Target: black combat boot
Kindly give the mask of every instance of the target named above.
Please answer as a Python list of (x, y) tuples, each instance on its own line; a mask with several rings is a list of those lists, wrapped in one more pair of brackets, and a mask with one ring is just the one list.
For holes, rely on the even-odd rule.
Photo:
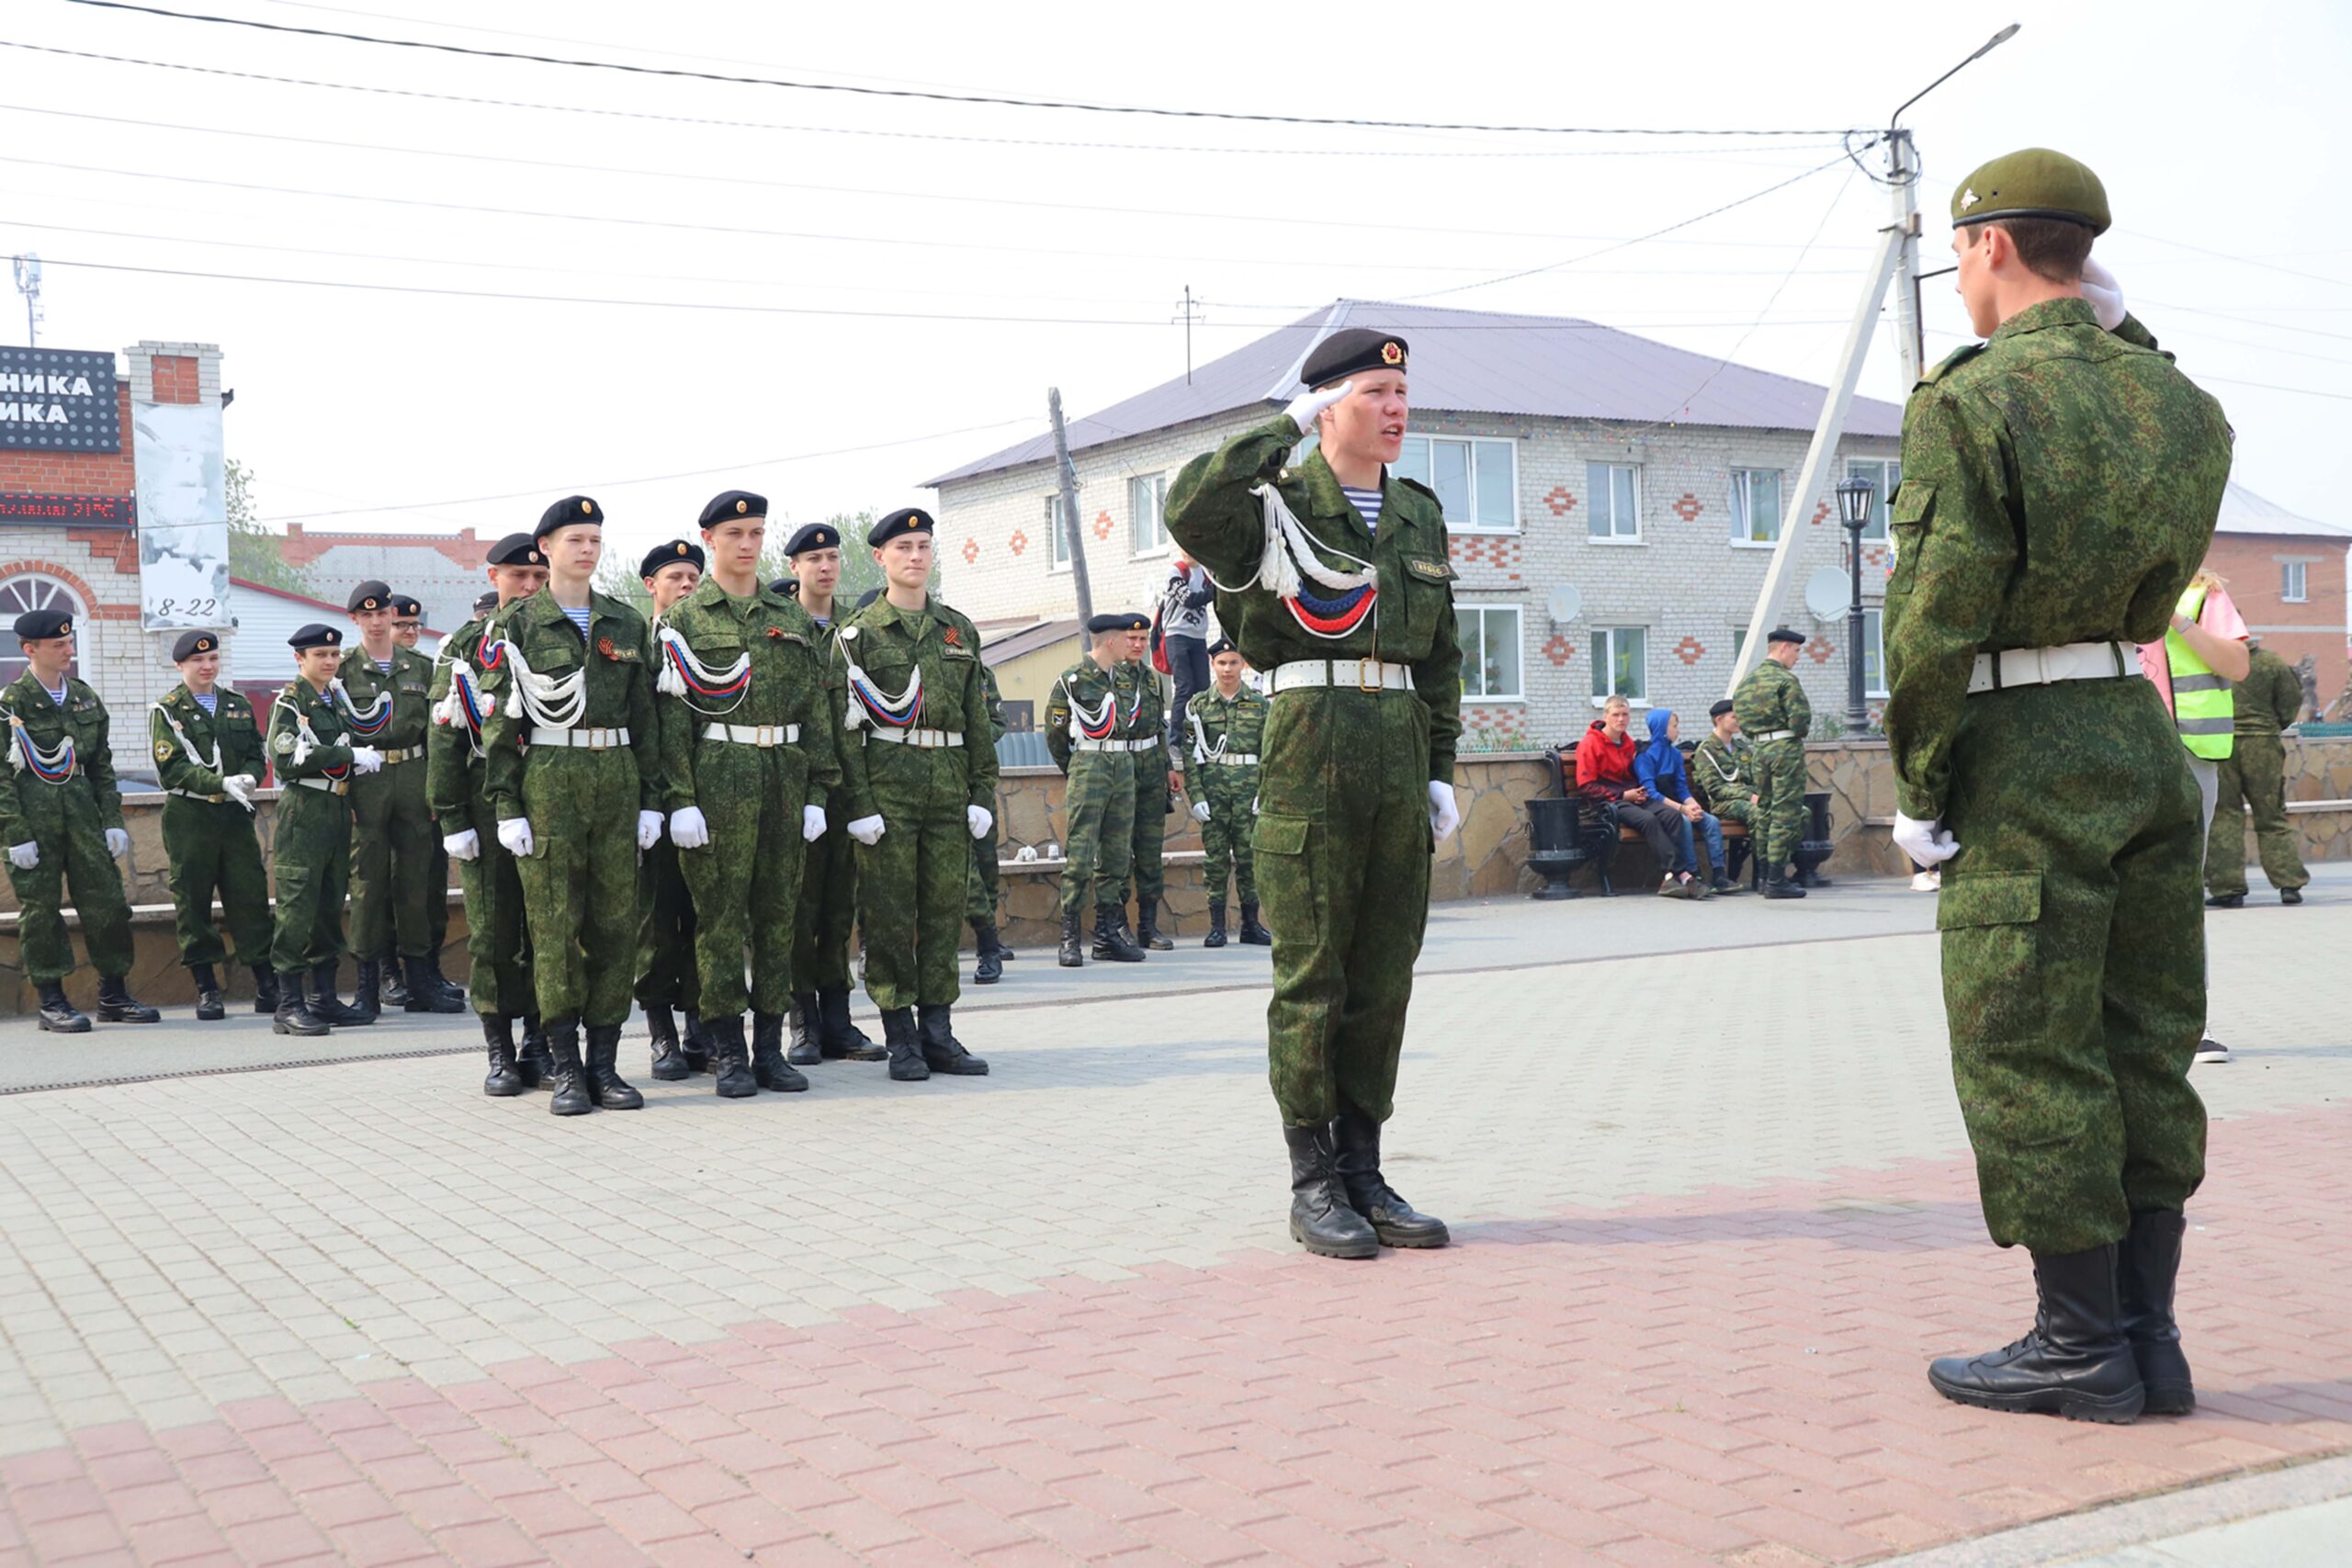
[(930, 1077), (931, 1070), (924, 1059), (914, 1010), (906, 1008), (883, 1010), (881, 1017), (886, 1035), (889, 1078), (898, 1081), (923, 1081)]
[(2111, 1244), (2067, 1254), (2032, 1253), (2040, 1308), (2033, 1329), (2003, 1349), (1968, 1358), (1939, 1358), (1929, 1368), (1930, 1383), (1946, 1397), (1959, 1403), (2012, 1413), (2052, 1413), (2072, 1419), (2120, 1424), (2133, 1421), (2143, 1409), (2145, 1391), (2123, 1323), (2118, 1280), (2119, 1246)]
[(1211, 900), (1208, 907), (1210, 928), (1202, 944), (1205, 948), (1216, 949), (1227, 946), (1227, 905), (1222, 899)]
[(797, 1066), (818, 1065), (826, 1059), (819, 1036), (819, 1001), (815, 992), (791, 994), (787, 1016), (787, 1024), (790, 1041), (786, 1058), (788, 1064)]
[(918, 1037), (922, 1059), (932, 1073), (943, 1076), (987, 1076), (989, 1068), (986, 1060), (970, 1055), (952, 1032), (951, 1007), (945, 1004), (920, 1006)]
[(688, 1008), (684, 1012), (684, 1021), (681, 1038), (681, 1048), (689, 1071), (695, 1074), (708, 1073), (711, 1069), (713, 1041), (709, 1031), (697, 1010)]
[(1381, 1243), (1393, 1247), (1422, 1248), (1444, 1247), (1451, 1241), (1447, 1225), (1441, 1220), (1419, 1213), (1386, 1183), (1380, 1170), (1381, 1123), (1342, 1098), (1340, 1115), (1333, 1124), (1334, 1163), (1351, 1208), (1370, 1224)]
[(66, 996), (61, 981), (40, 982), (38, 989), (40, 998), (39, 1027), (44, 1032), (80, 1033), (91, 1032), (91, 1020), (75, 1009)]
[[(373, 959), (361, 959), (357, 965), (357, 974), (351, 1010), (360, 1015), (368, 1021), (372, 1021), (380, 1016), (382, 1010), (382, 966), (379, 961)], [(327, 995), (332, 998), (333, 987), (330, 983)]]
[(458, 1011), (469, 1005), (466, 988), (458, 986), (445, 976), (441, 969), (442, 953), (437, 948), (424, 955), (422, 961), (424, 973), (435, 993), (455, 998), (459, 1004)]
[(1093, 957), (1125, 963), (1143, 963), (1147, 955), (1128, 940), (1124, 931), (1124, 911), (1122, 907), (1104, 904), (1096, 907), (1091, 953)]
[[(375, 978), (377, 999), (381, 1010), (425, 1011), (430, 1010), (426, 1005), (415, 1005), (420, 999), (411, 983), (403, 978), (403, 963), (396, 952), (388, 952), (379, 960), (361, 964), (361, 985), (364, 991), (372, 971)], [(355, 997), (355, 1006), (363, 1005), (360, 997)]]
[(601, 1108), (608, 1110), (635, 1110), (644, 1107), (642, 1093), (626, 1083), (616, 1072), (620, 1024), (585, 1026), (588, 1085)]
[[(1136, 910), (1136, 922), (1132, 940), (1137, 947), (1152, 951), (1171, 951), (1174, 946), (1172, 940), (1161, 934), (1157, 928), (1158, 905), (1156, 900), (1148, 902), (1138, 897)], [(1121, 911), (1123, 930), (1125, 922), (1124, 906)]]
[(848, 987), (821, 987), (818, 993), (819, 1010), (819, 1041), (824, 1055), (829, 1059), (865, 1062), (883, 1061), (892, 1055), (884, 1045), (876, 1043), (851, 1021)]
[(513, 1020), (502, 1015), (483, 1014), (481, 1021), (488, 1051), (489, 1071), (483, 1082), (483, 1093), (488, 1097), (502, 1098), (519, 1096), (526, 1091), (526, 1086), (516, 1068), (516, 1055), (513, 1034)]
[(1238, 940), (1242, 944), (1266, 946), (1272, 946), (1271, 934), (1259, 919), (1259, 902), (1253, 899), (1246, 899), (1240, 902), (1240, 919)]
[(711, 1038), (711, 1064), (715, 1077), (715, 1093), (721, 1098), (751, 1098), (758, 1093), (758, 1084), (751, 1067), (748, 1047), (745, 1041), (743, 1019), (740, 1016), (705, 1021)]
[(1329, 1127), (1322, 1125), (1301, 1127), (1284, 1125), (1283, 1134), (1291, 1154), (1294, 1195), (1289, 1219), (1290, 1235), (1313, 1254), (1340, 1258), (1370, 1258), (1377, 1256), (1380, 1241), (1372, 1224), (1351, 1208), (1336, 1169)]
[(536, 1089), (551, 1087), (555, 1073), (555, 1062), (538, 1014), (526, 1014), (523, 1019), (523, 1035), (518, 1054), (517, 1069), (526, 1087)]
[(1002, 961), (994, 921), (985, 919), (973, 919), (968, 922), (975, 934), (977, 953), (974, 984), (986, 985), (999, 983), (1002, 975)]
[(304, 975), (296, 969), (279, 977), (278, 999), (274, 1010), (273, 1033), (295, 1036), (323, 1036), (330, 1032), (328, 1024), (310, 1010), (305, 993)]
[(591, 1089), (580, 1052), (580, 1024), (576, 1016), (548, 1023), (545, 1041), (554, 1066), (543, 1081), (553, 1090), (549, 1113), (559, 1116), (572, 1116), (589, 1113), (595, 1109), (595, 1099)]
[(467, 1002), (454, 989), (435, 985), (426, 967), (426, 960), (421, 957), (401, 959), (400, 965), (406, 976), (406, 999), (401, 1004), (406, 1011), (450, 1014), (467, 1010)]
[(254, 1010), (256, 1014), (274, 1015), (278, 1006), (279, 993), (279, 982), (276, 972), (267, 963), (253, 964), (255, 985)]
[(784, 1015), (756, 1011), (752, 1014), (752, 1066), (758, 1088), (779, 1092), (799, 1092), (808, 1089), (808, 1079), (786, 1060), (783, 1045)]
[(315, 1018), (332, 1027), (351, 1027), (372, 1023), (377, 1016), (373, 1012), (364, 1013), (342, 1004), (335, 996), (336, 961), (329, 960), (311, 970), (308, 1011)]
[(1057, 963), (1062, 967), (1082, 967), (1085, 962), (1080, 937), (1079, 913), (1074, 908), (1061, 916), (1061, 931)]
[(205, 1021), (219, 1021), (225, 1017), (225, 1004), (213, 967), (209, 963), (189, 965), (191, 977), (197, 996), (196, 1006), (196, 1019)]
[(644, 1007), (649, 1031), (650, 1061), (650, 1071), (652, 1079), (665, 1082), (681, 1081), (691, 1076), (678, 1036), (675, 1018), (670, 1007), (661, 1003), (647, 1003)]
[(98, 1022), (153, 1023), (160, 1021), (160, 1011), (138, 1001), (129, 991), (126, 977), (119, 976), (101, 976), (96, 1014)]
[(1768, 899), (1800, 899), (1807, 896), (1805, 890), (1790, 874), (1792, 868), (1776, 865), (1770, 869), (1764, 889), (1764, 897)]
[(2196, 1407), (2191, 1371), (2181, 1348), (2174, 1310), (2174, 1296), (2185, 1228), (2185, 1216), (2177, 1211), (2141, 1210), (2132, 1213), (2131, 1228), (2119, 1251), (2118, 1280), (2122, 1322), (2145, 1393), (2144, 1414), (2188, 1415)]

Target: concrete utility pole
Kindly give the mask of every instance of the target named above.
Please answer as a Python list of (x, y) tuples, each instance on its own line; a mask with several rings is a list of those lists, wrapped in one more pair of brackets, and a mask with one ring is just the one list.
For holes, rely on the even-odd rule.
[(1916, 386), (1925, 371), (1919, 262), (1919, 239), (1922, 225), (1917, 200), (1919, 166), (1910, 130), (1897, 128), (1887, 134), (1887, 164), (1895, 228), (1900, 240), (1894, 276), (1896, 326), (1904, 387)]
[(1085, 623), (1092, 617), (1091, 588), (1077, 504), (1077, 486), (1074, 468), (1069, 447), (1060, 395), (1057, 388), (1049, 389), (1048, 399), (1057, 467), (1059, 504), (1069, 552), (1078, 615), (1082, 632)]

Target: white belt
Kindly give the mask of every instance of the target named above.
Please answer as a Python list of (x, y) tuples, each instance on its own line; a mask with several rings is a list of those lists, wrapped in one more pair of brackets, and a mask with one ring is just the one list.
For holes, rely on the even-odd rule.
[(1127, 750), (1138, 753), (1145, 752), (1164, 748), (1165, 740), (1158, 737), (1133, 739), (1118, 744)]
[(889, 743), (927, 749), (961, 748), (964, 744), (964, 732), (933, 728), (899, 729), (875, 728), (867, 731), (871, 739)]
[(204, 802), (216, 804), (226, 803), (230, 798), (226, 794), (204, 794), (175, 787), (166, 789), (165, 793)]
[(797, 724), (775, 726), (745, 726), (713, 722), (707, 725), (703, 732), (703, 739), (767, 748), (798, 743), (801, 728)]
[(384, 750), (380, 751), (382, 766), (390, 766), (424, 758), (425, 754), (424, 748), (413, 748)]
[(1762, 732), (1750, 738), (1753, 742), (1761, 743), (1796, 738), (1796, 732), (1792, 729), (1781, 729)]
[(535, 728), (528, 742), (533, 747), (543, 746), (594, 750), (604, 750), (628, 746), (632, 739), (628, 726), (609, 728)]
[(2065, 681), (2120, 678), (2142, 673), (2135, 646), (2120, 642), (2095, 641), (2042, 649), (2013, 649), (1977, 655), (1967, 689), (1970, 696), (2018, 686), (2046, 684)]
[(347, 792), (347, 781), (306, 777), (291, 781), (296, 784), (341, 795)]
[(1256, 753), (1226, 753), (1208, 759), (1212, 763), (1229, 766), (1256, 765), (1260, 761), (1260, 755)]
[(1126, 753), (1130, 749), (1127, 740), (1117, 739), (1096, 739), (1081, 737), (1072, 739), (1072, 749), (1079, 751)]
[(1364, 660), (1310, 660), (1283, 662), (1273, 669), (1270, 683), (1271, 691), (1277, 694), (1289, 690), (1318, 688), (1411, 691), (1415, 687), (1410, 669), (1403, 664)]

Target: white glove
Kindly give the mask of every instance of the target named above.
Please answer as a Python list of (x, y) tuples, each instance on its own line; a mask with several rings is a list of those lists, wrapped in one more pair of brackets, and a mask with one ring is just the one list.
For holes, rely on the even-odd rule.
[(869, 847), (876, 843), (885, 831), (884, 819), (878, 813), (850, 821), (846, 825), (846, 830), (857, 841)]
[(706, 818), (698, 807), (691, 806), (674, 810), (669, 818), (669, 829), (672, 840), (681, 850), (699, 849), (708, 846), (709, 833)]
[(821, 838), (828, 829), (827, 814), (821, 806), (806, 805), (803, 813), (803, 832), (804, 841), (812, 842)]
[(239, 774), (225, 777), (222, 782), (224, 793), (250, 812), (255, 809), (251, 792), (257, 786), (257, 780), (252, 775)]
[(131, 844), (127, 829), (111, 828), (104, 830), (104, 839), (110, 857), (119, 859), (127, 854)]
[(40, 853), (37, 842), (28, 841), (10, 847), (7, 852), (7, 858), (13, 865), (19, 869), (33, 870), (40, 862)]
[(1893, 830), (1894, 843), (1923, 868), (1931, 868), (1955, 856), (1961, 847), (1952, 833), (1940, 828), (1939, 819), (1923, 821), (1912, 818), (1897, 811)]
[(1434, 843), (1441, 844), (1453, 835), (1460, 822), (1459, 809), (1452, 783), (1431, 781), (1428, 786), (1430, 818)]
[(641, 809), (638, 815), (637, 842), (640, 852), (650, 850), (660, 840), (663, 831), (665, 818), (662, 811)]
[(480, 837), (477, 830), (469, 829), (457, 833), (446, 835), (442, 841), (445, 852), (453, 860), (469, 863), (476, 861), (480, 853)]
[(1208, 802), (1201, 801), (1193, 805), (1191, 814), (1197, 823), (1205, 824), (1211, 819), (1211, 809)]
[(535, 842), (531, 828), (527, 818), (500, 819), (496, 831), (499, 841), (511, 854), (528, 859), (536, 854)]
[(380, 770), (383, 761), (381, 752), (374, 748), (363, 747), (353, 747), (352, 751), (352, 764), (358, 773), (365, 775), (375, 773)]
[(2083, 297), (2092, 307), (2098, 322), (2103, 330), (2113, 332), (2120, 326), (2127, 311), (2120, 286), (2111, 273), (2094, 258), (2086, 258), (2081, 277)]
[(1316, 430), (1317, 416), (1320, 412), (1336, 404), (1352, 389), (1352, 380), (1330, 388), (1305, 392), (1292, 400), (1285, 411), (1298, 425), (1303, 434), (1313, 434)]
[(968, 806), (967, 813), (967, 825), (971, 837), (976, 840), (984, 838), (993, 824), (993, 815), (988, 808), (977, 806)]

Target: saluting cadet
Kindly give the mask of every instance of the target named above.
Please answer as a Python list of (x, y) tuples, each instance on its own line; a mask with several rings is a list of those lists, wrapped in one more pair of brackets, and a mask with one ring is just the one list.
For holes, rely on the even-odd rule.
[(102, 1022), (154, 1022), (161, 1014), (132, 998), (126, 980), (134, 954), (129, 907), (115, 863), (130, 848), (110, 752), (108, 714), (93, 688), (68, 673), (75, 650), (72, 617), (66, 612), (44, 608), (18, 615), (12, 626), (27, 661), (27, 671), (0, 692), (0, 710), (8, 725), (6, 776), (0, 783), (0, 834), (20, 911), (19, 929), (24, 966), (39, 991), (40, 1029), (59, 1032), (86, 1032), (91, 1023), (65, 997), (62, 982), (74, 967), (60, 894), (69, 886), (91, 963), (100, 973), (97, 1016)]
[(531, 940), (533, 979), (557, 1075), (549, 1111), (558, 1116), (642, 1108), (642, 1096), (617, 1074), (618, 1036), (629, 1011), (635, 959), (637, 855), (657, 842), (662, 830), (660, 765), (646, 622), (633, 608), (592, 588), (602, 550), (603, 513), (594, 500), (575, 494), (548, 507), (533, 536), (550, 570), (547, 586), (500, 614), (503, 659), (484, 682), (493, 708), (483, 728), (489, 804), (500, 842), (516, 856)]
[(1795, 879), (1793, 860), (1804, 826), (1804, 743), (1812, 719), (1809, 701), (1792, 670), (1806, 640), (1801, 634), (1783, 626), (1770, 631), (1767, 655), (1740, 683), (1733, 697), (1737, 727), (1750, 738), (1754, 779), (1762, 796), (1756, 811), (1761, 820), (1753, 846), (1767, 876), (1765, 897), (1776, 899), (1803, 898), (1806, 891)]
[[(1132, 702), (1136, 712), (1131, 728), (1136, 794), (1130, 864), (1136, 893), (1135, 946), (1154, 951), (1171, 951), (1174, 943), (1157, 930), (1157, 917), (1165, 887), (1164, 846), (1168, 818), (1173, 812), (1172, 793), (1182, 783), (1173, 755), (1160, 677), (1148, 661), (1149, 620), (1137, 613), (1125, 616), (1125, 657), (1119, 672), (1127, 691), (1122, 705)], [(1127, 889), (1123, 880), (1117, 897), (1124, 908)]]
[[(752, 491), (728, 491), (710, 500), (699, 518), (711, 565), (708, 576), (664, 616), (656, 639), (668, 828), (696, 910), (695, 953), (718, 1096), (806, 1090), (808, 1079), (784, 1058), (784, 1018), (794, 987), (790, 972), (806, 844), (823, 836), (829, 825), (824, 804), (838, 775), (831, 704), (824, 694), (814, 625), (795, 601), (763, 585), (759, 574), (768, 502)], [(743, 1013), (748, 1003), (753, 1022), (747, 1054)]]
[(273, 831), (272, 865), (277, 904), (272, 958), (280, 979), (280, 998), (272, 1030), (292, 1036), (374, 1022), (376, 1014), (345, 1007), (335, 995), (337, 960), (344, 950), (344, 908), (350, 865), (351, 814), (346, 795), (351, 776), (372, 774), (383, 765), (379, 751), (352, 741), (344, 709), (332, 694), (344, 638), (338, 629), (313, 622), (298, 629), (288, 643), (296, 651), (297, 677), (274, 700), (267, 726), (267, 747), (281, 789)]
[[(1001, 940), (997, 925), (1000, 904), (1001, 820), (993, 816), (988, 829), (972, 845), (972, 874), (967, 913), (976, 942), (975, 984), (993, 984), (1001, 980), (1003, 962), (1016, 955)], [(1009, 728), (994, 671), (983, 660), (980, 672), (989, 716), (991, 746), (1001, 739)]]
[(1114, 613), (1095, 615), (1088, 621), (1089, 655), (1058, 677), (1047, 704), (1046, 731), (1048, 752), (1066, 776), (1064, 862), (1059, 892), (1060, 967), (1083, 966), (1078, 922), (1091, 901), (1095, 912), (1093, 956), (1122, 962), (1144, 962), (1145, 954), (1125, 933), (1123, 907), (1134, 840), (1135, 758), (1129, 728), (1136, 716), (1131, 696), (1123, 702), (1121, 675), (1129, 616)]
[(1229, 877), (1239, 901), (1241, 943), (1271, 946), (1272, 939), (1260, 921), (1250, 839), (1259, 786), (1261, 751), (1269, 705), (1266, 699), (1242, 683), (1244, 660), (1229, 640), (1220, 638), (1207, 649), (1213, 683), (1193, 694), (1176, 736), (1183, 764), (1182, 780), (1193, 819), (1201, 825), (1211, 928), (1202, 945), (1217, 949), (1227, 945), (1227, 889)]
[(191, 631), (178, 638), (173, 652), (183, 680), (151, 708), (150, 738), (164, 799), (162, 820), (181, 962), (192, 974), (198, 1021), (221, 1020), (226, 1010), (215, 965), (226, 963), (228, 953), (211, 912), (217, 893), (239, 958), (255, 970), (254, 1012), (275, 1014), (279, 994), (269, 954), (271, 937), (269, 889), (255, 831), (253, 792), (267, 770), (263, 739), (247, 700), (233, 691), (220, 689), (220, 640), (214, 631)]
[(987, 1062), (967, 1052), (952, 1032), (952, 1005), (958, 997), (959, 928), (968, 892), (970, 840), (983, 837), (992, 820), (998, 771), (979, 673), (980, 637), (971, 620), (929, 595), (934, 525), (927, 513), (910, 507), (888, 513), (866, 536), (887, 577), (884, 595), (847, 618), (839, 628), (830, 685), (847, 719), (842, 761), (850, 810), (849, 834), (858, 841), (866, 989), (882, 1014), (892, 1079), (987, 1073)]
[(2003, 1350), (1934, 1361), (1929, 1381), (1946, 1397), (1973, 1405), (2112, 1422), (2191, 1410), (2195, 1393), (2172, 1309), (2188, 1201), (2204, 1177), (2205, 1111), (2188, 1078), (2205, 1014), (2200, 793), (2162, 697), (2142, 672), (2134, 646), (2162, 638), (2211, 544), (2231, 464), (2231, 433), (2219, 404), (2175, 368), (2089, 255), (2110, 214), (2098, 177), (2063, 153), (2033, 148), (1994, 160), (1958, 182), (1951, 208), (1958, 289), (1984, 344), (1962, 348), (1922, 378), (1906, 403), (1884, 623), (1891, 693), (1883, 721), (1898, 783), (1894, 842), (1923, 866), (1951, 862), (1939, 896), (1943, 984), (1957, 1090), (1977, 1162), (1983, 1213), (1996, 1243), (2030, 1248), (2040, 1308), (2031, 1329)]
[[(667, 834), (640, 858), (639, 869), (639, 913), (635, 996), (648, 1021), (651, 1077), (660, 1081), (678, 1081), (709, 1068), (709, 1039), (700, 1015), (694, 905), (674, 843)], [(641, 561), (639, 576), (653, 603), (650, 627), (657, 638), (663, 616), (701, 582), (707, 556), (701, 547), (681, 538), (653, 547)], [(683, 1043), (673, 1009), (683, 1010), (686, 1022)]]
[[(432, 825), (432, 871), (426, 879), (427, 950), (424, 966), (440, 991), (459, 997), (462, 1004), (466, 992), (446, 977), (441, 964), (447, 940), (450, 863), (436, 817)], [(394, 593), (393, 637), (398, 646), (413, 651), (419, 649), (423, 628), (423, 605), (414, 596)], [(399, 983), (397, 965), (384, 974), (383, 998), (386, 1005), (407, 1006), (407, 987)], [(430, 726), (425, 748), (430, 763)]]
[[(1389, 472), (1406, 434), (1408, 344), (1393, 334), (1351, 328), (1332, 333), (1306, 356), (1303, 393), (1281, 415), (1186, 465), (1170, 491), (1169, 531), (1219, 586), (1218, 618), (1247, 660), (1269, 675), (1271, 694), (1254, 833), (1255, 874), (1272, 923), (1274, 994), (1269, 1011), (1270, 1070), (1293, 1164), (1292, 1236), (1324, 1256), (1371, 1258), (1381, 1245), (1441, 1246), (1449, 1238), (1444, 1223), (1414, 1212), (1380, 1174), (1380, 1128), (1390, 1114), (1412, 974), (1425, 929), (1431, 851), (1460, 821), (1452, 784), (1460, 726), (1461, 669), (1443, 511), (1432, 491)], [(1320, 431), (1317, 447), (1294, 468), (1288, 455), (1309, 429)]]

